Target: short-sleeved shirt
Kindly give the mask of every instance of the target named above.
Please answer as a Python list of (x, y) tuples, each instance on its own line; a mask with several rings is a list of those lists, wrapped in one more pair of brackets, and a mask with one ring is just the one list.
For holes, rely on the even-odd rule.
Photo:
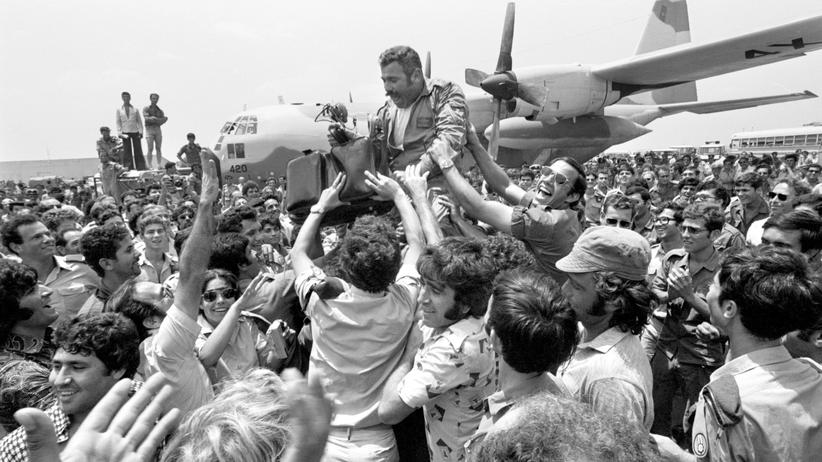
[(175, 390), (168, 407), (177, 407), (184, 415), (213, 400), (214, 394), (210, 380), (206, 371), (195, 354), (195, 343), (201, 329), (200, 325), (173, 304), (165, 316), (157, 333), (145, 340), (143, 347), (146, 357), (146, 379), (157, 372), (163, 373)]
[(178, 270), (178, 260), (168, 253), (164, 253), (163, 263), (161, 268), (154, 267), (149, 259), (142, 253), (139, 258), (138, 264), (142, 273), (136, 277), (138, 281), (148, 281), (162, 284), (170, 276)]
[(725, 211), (726, 218), (726, 222), (740, 231), (744, 236), (753, 222), (768, 217), (770, 213), (769, 205), (763, 200), (759, 199), (759, 205), (755, 212), (749, 213), (737, 198), (735, 197), (728, 206)]
[[(234, 375), (242, 374), (261, 365), (259, 353), (267, 350), (267, 342), (265, 336), (251, 319), (245, 316), (240, 316), (235, 329), (226, 347), (216, 365), (207, 369), (213, 384), (217, 384)], [(197, 321), (202, 328), (195, 344), (195, 350), (199, 354), (209, 336), (213, 333), (215, 327), (211, 325), (201, 313)]]
[(56, 267), (43, 279), (43, 284), (52, 289), (51, 304), (60, 316), (60, 319), (69, 319), (76, 315), (87, 299), (100, 284), (100, 278), (86, 263), (69, 263), (63, 256), (54, 256)]
[(110, 137), (107, 139), (102, 137), (96, 141), (96, 148), (101, 164), (117, 163), (121, 162), (120, 151), (122, 148), (122, 142), (120, 138), (116, 137)]
[(495, 359), (490, 341), (483, 327), (482, 318), (468, 317), (444, 329), (422, 328), (424, 340), (415, 357), (413, 367), (400, 382), (398, 393), (404, 403), (413, 408), (423, 407), (426, 424), (426, 435), (432, 462), (465, 460), (464, 445), (477, 430), (483, 415), (484, 400), (494, 392), (495, 370)]
[(529, 206), (532, 202), (535, 193), (527, 193), (518, 206), (514, 207), (512, 216), (511, 229), (513, 236), (523, 241), (526, 247), (534, 256), (541, 270), (549, 275), (561, 284), (566, 280), (567, 276), (556, 268), (556, 262), (570, 253), (571, 249), (581, 233), (581, 229), (576, 211), (570, 209), (556, 210), (534, 206)]
[(667, 313), (657, 346), (662, 351), (671, 359), (676, 357), (679, 363), (709, 366), (717, 366), (722, 364), (724, 356), (724, 342), (717, 340), (701, 340), (695, 334), (698, 324), (711, 321), (685, 301), (676, 293), (671, 293), (667, 282), (669, 273), (676, 267), (688, 271), (692, 278), (694, 291), (697, 296), (705, 298), (715, 274), (720, 268), (721, 254), (715, 251), (707, 261), (701, 264), (692, 263), (688, 253), (683, 249), (675, 249), (667, 253), (653, 283), (653, 290), (668, 291)]
[(199, 165), (201, 164), (200, 155), (201, 148), (199, 144), (196, 143), (192, 145), (188, 143), (180, 148), (178, 155), (181, 154), (186, 163), (192, 166), (196, 164)]
[[(362, 290), (345, 281), (328, 277), (317, 267), (297, 275), (295, 285), (300, 302), (311, 321), (313, 344), (310, 356), (309, 377), (319, 373), (324, 380), (325, 391), (334, 397), (335, 412), (331, 422), (332, 426), (363, 428), (381, 424), (378, 412), (383, 386), (400, 362), (415, 318), (416, 300), (419, 290), (419, 275), (411, 265), (405, 265), (397, 276), (396, 282), (380, 293), (373, 293)], [(341, 285), (341, 293), (335, 297), (323, 299), (314, 290), (331, 278)]]
[(579, 344), (572, 358), (559, 368), (560, 377), (577, 400), (591, 404), (594, 410), (625, 416), (650, 430), (653, 421), (654, 411), (652, 390), (653, 384), (652, 372), (648, 358), (637, 336), (629, 332), (623, 332), (619, 327), (613, 326), (590, 341)]
[[(781, 461), (804, 461), (819, 460), (822, 453), (822, 367), (808, 358), (793, 358), (782, 345), (754, 351), (733, 359), (711, 374), (711, 383), (703, 390), (697, 405), (692, 436), (692, 445), (698, 461), (742, 460)], [(741, 421), (724, 429), (718, 425), (716, 402), (725, 402), (728, 398), (721, 388), (709, 393), (714, 399), (709, 400), (707, 391), (722, 378), (732, 376), (738, 390), (738, 399)]]

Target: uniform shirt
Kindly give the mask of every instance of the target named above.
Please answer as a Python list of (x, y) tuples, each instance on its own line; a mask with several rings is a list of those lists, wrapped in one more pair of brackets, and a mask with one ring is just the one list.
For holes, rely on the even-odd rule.
[(322, 299), (314, 290), (329, 278), (317, 267), (297, 275), (295, 286), (300, 301), (311, 321), (313, 344), (310, 356), (309, 376), (320, 373), (323, 378), (326, 392), (333, 396), (335, 412), (331, 422), (331, 426), (363, 428), (381, 424), (378, 411), (384, 384), (400, 362), (407, 342), (407, 337), (414, 322), (419, 285), (419, 276), (414, 267), (407, 266), (400, 271), (394, 283), (381, 293), (367, 292), (339, 279), (333, 279), (342, 285), (342, 292), (335, 297)]
[(148, 258), (146, 258), (145, 253), (141, 253), (138, 263), (141, 271), (140, 275), (137, 276), (137, 280), (142, 281), (148, 281), (162, 284), (170, 276), (177, 271), (178, 264), (177, 259), (168, 253), (164, 253), (163, 263), (161, 268), (154, 267)]
[(201, 329), (200, 325), (173, 304), (165, 316), (157, 333), (144, 341), (143, 349), (146, 356), (146, 378), (157, 372), (163, 373), (175, 391), (169, 400), (168, 407), (177, 407), (184, 415), (215, 399), (208, 373), (195, 355), (195, 343)]
[(200, 145), (196, 143), (193, 145), (187, 143), (182, 146), (178, 152), (178, 157), (182, 156), (186, 163), (190, 166), (197, 164), (197, 165), (201, 164), (200, 157), (200, 153), (201, 149)]
[(713, 242), (715, 249), (723, 255), (727, 255), (746, 248), (745, 237), (739, 230), (727, 223), (724, 223), (719, 235)]
[(678, 194), (678, 187), (676, 183), (671, 182), (665, 185), (658, 184), (652, 188), (651, 188), (650, 192), (653, 192), (659, 195), (661, 202), (667, 202), (673, 200)]
[[(808, 358), (792, 358), (785, 348), (780, 345), (755, 351), (732, 360), (711, 374), (711, 382), (703, 391), (697, 404), (691, 445), (699, 461), (745, 460), (750, 461), (818, 461), (822, 453), (822, 367)], [(738, 409), (737, 416), (742, 418), (737, 423), (723, 429), (716, 417), (720, 413), (711, 396), (732, 401), (730, 407)], [(738, 389), (738, 400), (730, 400), (730, 396), (720, 390), (707, 394), (708, 390), (720, 379), (729, 376), (733, 378)]]
[(659, 338), (658, 347), (670, 358), (677, 357), (679, 363), (712, 366), (722, 365), (724, 355), (724, 343), (716, 340), (708, 341), (697, 338), (695, 332), (698, 325), (709, 320), (681, 298), (678, 293), (668, 287), (668, 276), (673, 268), (687, 270), (692, 278), (694, 293), (699, 297), (705, 298), (715, 274), (719, 269), (722, 255), (716, 250), (706, 262), (699, 264), (692, 262), (688, 253), (683, 249), (676, 249), (667, 253), (653, 283), (653, 290), (668, 292), (669, 296), (664, 324)]
[(653, 382), (650, 364), (637, 336), (613, 326), (588, 342), (580, 343), (571, 359), (560, 367), (560, 377), (576, 400), (590, 404), (595, 411), (625, 416), (650, 430), (653, 422), (654, 411), (652, 390)]
[(478, 428), (483, 415), (483, 401), (494, 392), (495, 368), (495, 358), (481, 318), (469, 317), (459, 321), (444, 329), (435, 329), (422, 326), (423, 342), (415, 357), (413, 367), (402, 379), (398, 388), (398, 393), (403, 402), (413, 408), (423, 407), (426, 426), (426, 436), (432, 462), (449, 461), (461, 461), (465, 459), (465, 444)]
[(143, 133), (143, 125), (139, 110), (130, 104), (127, 108), (124, 106), (119, 107), (116, 112), (116, 125), (118, 134), (135, 133)]
[(60, 316), (60, 320), (69, 319), (75, 316), (88, 298), (100, 283), (100, 277), (85, 263), (68, 263), (65, 257), (59, 256), (54, 256), (56, 266), (43, 280), (43, 284), (52, 289), (51, 304)]
[(121, 160), (119, 151), (122, 147), (122, 139), (115, 137), (110, 137), (107, 139), (102, 137), (96, 141), (96, 150), (101, 163), (105, 165), (111, 163), (119, 163)]
[[(27, 444), (27, 436), (24, 428), (20, 426), (0, 440), (0, 460), (4, 462), (28, 462), (30, 459)], [(56, 402), (52, 406), (45, 410), (46, 415), (48, 416), (54, 426), (55, 433), (57, 437), (56, 442), (58, 445), (66, 443), (69, 439), (69, 429), (70, 421), (68, 417), (64, 412), (60, 403)]]
[(511, 230), (513, 236), (523, 241), (526, 247), (534, 256), (541, 270), (551, 276), (561, 285), (568, 277), (556, 268), (556, 262), (570, 253), (573, 246), (582, 231), (580, 226), (576, 211), (570, 209), (558, 210), (552, 210), (546, 207), (529, 206), (534, 198), (534, 193), (527, 193), (518, 206), (514, 207), (512, 215)]
[(744, 207), (735, 196), (725, 210), (726, 222), (738, 229), (744, 236), (748, 229), (753, 222), (768, 217), (770, 213), (769, 207), (765, 201), (760, 199), (758, 207), (752, 214), (747, 213)]

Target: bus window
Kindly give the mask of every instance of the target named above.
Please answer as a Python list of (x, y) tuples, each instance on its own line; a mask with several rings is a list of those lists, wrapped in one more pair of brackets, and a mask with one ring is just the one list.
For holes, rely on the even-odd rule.
[(805, 138), (807, 138), (803, 135), (797, 135), (799, 136), (795, 136), (794, 143), (794, 145), (800, 146), (806, 144), (805, 142)]
[(774, 138), (774, 146), (782, 146), (784, 141), (784, 137), (783, 136), (779, 136)]
[(238, 126), (234, 134), (237, 135), (244, 135), (246, 132), (246, 126), (248, 118), (247, 116), (244, 116), (239, 122)]
[(765, 139), (763, 138), (756, 138), (756, 146), (760, 147), (764, 147), (765, 145)]
[(809, 145), (813, 145), (817, 144), (818, 135), (812, 134), (814, 135), (807, 135), (806, 140), (806, 144)]
[(765, 145), (768, 146), (773, 146), (774, 142), (774, 137), (767, 137), (765, 141)]
[(785, 136), (784, 139), (784, 146), (792, 146), (794, 143), (794, 136)]

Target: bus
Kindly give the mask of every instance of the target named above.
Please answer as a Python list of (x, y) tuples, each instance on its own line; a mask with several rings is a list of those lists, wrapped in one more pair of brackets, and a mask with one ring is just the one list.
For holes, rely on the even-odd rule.
[(712, 156), (717, 159), (724, 156), (726, 153), (726, 146), (719, 141), (706, 141), (704, 145), (703, 145), (698, 148), (698, 152), (700, 159), (705, 160)]
[(793, 128), (767, 130), (736, 133), (732, 135), (729, 148), (729, 153), (738, 154), (744, 151), (759, 156), (772, 153), (785, 154), (798, 151), (819, 152), (822, 148), (822, 123), (815, 123)]

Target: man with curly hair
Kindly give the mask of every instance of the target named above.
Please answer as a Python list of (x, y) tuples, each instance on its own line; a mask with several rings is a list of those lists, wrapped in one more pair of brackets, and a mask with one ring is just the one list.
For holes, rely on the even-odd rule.
[(572, 358), (560, 368), (560, 375), (570, 392), (580, 401), (591, 404), (595, 411), (627, 416), (631, 421), (649, 430), (653, 421), (652, 375), (648, 360), (638, 337), (651, 311), (651, 303), (655, 297), (645, 281), (651, 253), (648, 241), (637, 233), (628, 229), (608, 227), (593, 227), (582, 233), (569, 255), (557, 261), (557, 267), (569, 276), (562, 289), (583, 328), (581, 342)]
[(127, 229), (113, 224), (94, 228), (84, 234), (80, 242), (81, 250), (86, 261), (102, 279), (92, 296), (91, 294), (80, 309), (80, 314), (97, 313), (103, 312), (105, 304), (112, 294), (127, 280), (140, 274), (139, 255)]
[(300, 302), (311, 321), (313, 342), (310, 358), (309, 378), (320, 376), (326, 380), (326, 390), (334, 397), (335, 411), (326, 449), (325, 461), (398, 461), (398, 452), (392, 427), (382, 422), (378, 413), (381, 393), (392, 371), (400, 364), (415, 317), (416, 301), (419, 291), (419, 276), (415, 266), (423, 246), (422, 228), (411, 202), (397, 183), (388, 177), (380, 176), (372, 186), (383, 200), (393, 200), (402, 219), (408, 247), (403, 257), (395, 228), (384, 218), (369, 216), (359, 217), (345, 235), (339, 245), (340, 277), (331, 277), (313, 264), (308, 252), (318, 233), (323, 215), (340, 204), (338, 194), (344, 183), (344, 176), (340, 174), (330, 188), (326, 189), (302, 226), (291, 252), (291, 257), (296, 278), (295, 286)]
[[(60, 324), (55, 330), (53, 338), (57, 348), (52, 360), (49, 382), (57, 401), (46, 412), (53, 422), (59, 447), (64, 447), (100, 399), (122, 378), (132, 378), (139, 364), (139, 338), (133, 323), (122, 315), (114, 313), (104, 313), (95, 315), (79, 316)], [(29, 461), (24, 428), (20, 427), (0, 441), (0, 460), (7, 462), (24, 462)]]
[(50, 303), (51, 290), (38, 284), (36, 271), (24, 264), (0, 258), (0, 366), (13, 359), (27, 359), (45, 366), (50, 365), (51, 357), (54, 352), (54, 346), (46, 335), (48, 326), (57, 319), (58, 315)]
[(449, 237), (432, 246), (427, 247), (416, 265), (423, 281), (418, 303), (421, 314), (420, 329), (423, 341), (418, 349), (409, 341), (404, 359), (392, 374), (385, 386), (379, 410), (381, 421), (395, 425), (419, 407), (423, 407), (429, 453), (432, 461), (459, 461), (465, 458), (465, 444), (479, 427), (483, 414), (483, 401), (494, 392), (495, 378), (495, 359), (488, 334), (482, 326), (497, 266), (484, 248), (483, 241), (458, 237)]

